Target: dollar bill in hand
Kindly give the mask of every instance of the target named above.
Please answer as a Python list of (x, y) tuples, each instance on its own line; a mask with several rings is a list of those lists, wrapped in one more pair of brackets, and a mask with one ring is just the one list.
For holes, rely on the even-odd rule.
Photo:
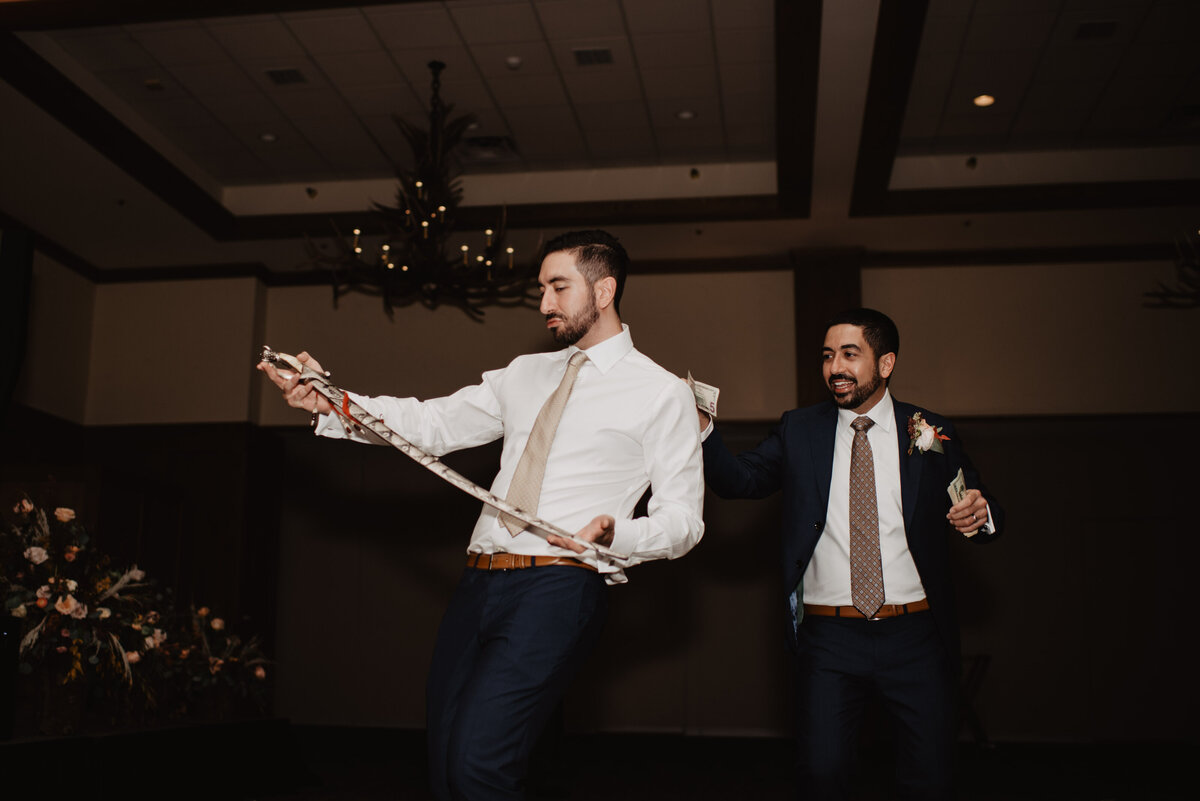
[[(961, 501), (966, 495), (967, 489), (965, 485), (965, 479), (961, 467), (955, 476), (947, 487), (947, 491), (951, 500), (952, 505)], [(963, 534), (967, 537), (972, 537), (979, 530)]]
[(687, 382), (693, 393), (698, 408), (712, 417), (717, 418), (719, 388), (695, 380), (689, 371), (687, 378)]

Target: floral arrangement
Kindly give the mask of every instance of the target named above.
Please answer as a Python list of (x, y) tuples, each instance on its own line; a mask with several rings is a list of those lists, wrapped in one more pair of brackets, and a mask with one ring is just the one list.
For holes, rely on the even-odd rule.
[(92, 696), (108, 699), (116, 709), (133, 700), (159, 718), (190, 715), (217, 694), (252, 699), (260, 710), (265, 708), (266, 661), (256, 637), (243, 641), (206, 607), (176, 614), (170, 590), (160, 590), (135, 564), (121, 569), (95, 550), (72, 508), (58, 507), (49, 513), (24, 494), (12, 509), (13, 517), (0, 528), (0, 596), (5, 614), (23, 621), (17, 668), (22, 677), (40, 677), (45, 688), (65, 688), (58, 693), (69, 698), (71, 686), (88, 685)]
[(941, 441), (949, 441), (950, 437), (942, 434), (942, 427), (934, 427), (923, 419), (922, 414), (918, 410), (907, 422), (907, 430), (911, 441), (906, 454), (911, 455), (915, 446), (922, 454), (931, 450), (937, 453), (944, 453)]

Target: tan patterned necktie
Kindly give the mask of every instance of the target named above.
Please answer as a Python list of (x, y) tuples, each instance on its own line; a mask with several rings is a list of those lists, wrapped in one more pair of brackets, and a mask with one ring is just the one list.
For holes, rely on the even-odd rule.
[[(509, 503), (530, 514), (536, 513), (538, 507), (548, 454), (564, 408), (580, 369), (588, 358), (585, 352), (577, 351), (570, 359), (565, 373), (558, 387), (545, 403), (538, 414), (512, 479), (506, 499)], [(500, 513), (501, 521), (514, 537), (527, 527), (525, 523), (511, 515)]]
[(855, 431), (852, 448), (849, 485), (851, 596), (853, 605), (868, 618), (873, 618), (885, 600), (879, 540), (878, 513), (872, 450), (868, 440), (867, 431), (874, 423), (869, 417), (862, 416), (855, 419), (851, 424)]

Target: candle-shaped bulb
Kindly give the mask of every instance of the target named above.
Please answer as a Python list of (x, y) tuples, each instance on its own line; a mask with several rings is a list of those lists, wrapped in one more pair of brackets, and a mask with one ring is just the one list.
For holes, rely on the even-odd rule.
[(486, 244), (490, 246), (492, 243), (492, 238), (494, 231), (490, 228), (485, 230), (485, 234), (487, 238)]
[(357, 228), (355, 228), (354, 230), (353, 228), (353, 233), (355, 236), (359, 236), (361, 234), (361, 230)]
[(508, 255), (508, 266), (510, 270), (513, 269), (513, 258), (514, 248), (510, 246), (505, 249)]

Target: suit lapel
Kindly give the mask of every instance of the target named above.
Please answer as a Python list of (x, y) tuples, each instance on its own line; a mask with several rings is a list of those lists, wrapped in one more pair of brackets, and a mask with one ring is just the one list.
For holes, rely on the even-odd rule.
[(837, 423), (838, 419), (837, 407), (830, 402), (820, 413), (821, 423), (811, 429), (812, 445), (813, 469), (820, 498), (819, 509), (828, 509)]
[(895, 412), (900, 464), (900, 476), (902, 491), (902, 508), (906, 532), (913, 532), (913, 519), (924, 460), (915, 455), (908, 455), (909, 439), (907, 428), (908, 421), (917, 410), (916, 407), (898, 402), (893, 397), (893, 404)]

